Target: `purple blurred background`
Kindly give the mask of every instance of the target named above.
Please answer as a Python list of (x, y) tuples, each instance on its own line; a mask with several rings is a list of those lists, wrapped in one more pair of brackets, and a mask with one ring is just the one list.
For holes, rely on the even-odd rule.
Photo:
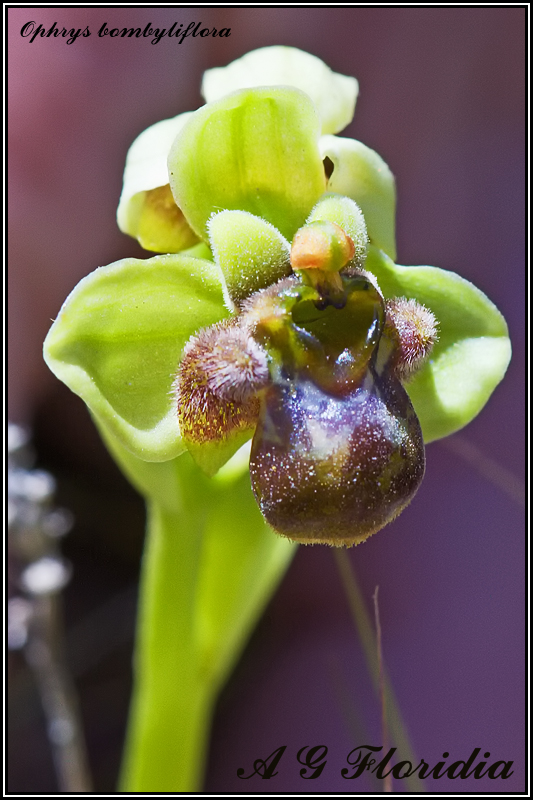
[[(48, 372), (40, 355), (43, 339), (63, 300), (79, 279), (98, 266), (125, 256), (148, 256), (116, 228), (115, 217), (126, 150), (135, 136), (153, 122), (199, 106), (201, 73), (263, 45), (288, 44), (312, 52), (338, 72), (357, 76), (361, 88), (354, 121), (346, 132), (378, 151), (396, 174), (398, 190), (398, 251), (401, 264), (430, 264), (456, 271), (485, 291), (508, 319), (514, 355), (507, 375), (480, 416), (459, 435), (427, 447), (427, 476), (413, 504), (389, 527), (349, 554), (369, 606), (378, 583), (385, 660), (417, 755), (433, 765), (448, 751), (450, 762), (468, 758), (475, 746), (491, 753), (490, 761), (515, 761), (509, 780), (427, 780), (428, 792), (518, 792), (524, 790), (524, 517), (519, 495), (524, 466), (525, 128), (525, 8), (167, 8), (9, 8), (8, 13), (9, 173), (9, 341), (10, 419), (32, 424), (41, 465), (59, 477), (58, 500), (74, 510), (78, 524), (64, 547), (76, 570), (65, 597), (70, 652), (81, 701), (97, 791), (113, 791), (128, 705), (135, 585), (142, 542), (143, 508), (103, 450), (82, 403)], [(339, 775), (347, 754), (356, 744), (381, 744), (380, 713), (330, 550), (302, 547), (221, 698), (216, 715), (206, 781), (207, 792), (369, 792), (373, 787), (365, 777), (349, 783)], [(38, 700), (20, 657), (11, 660), (10, 792), (54, 792), (56, 787)], [(231, 27), (230, 38), (140, 40), (97, 38), (99, 27), (169, 26), (194, 21), (208, 27)], [(91, 28), (92, 36), (67, 45), (64, 39), (23, 39), (19, 31), (28, 20), (70, 28)], [(328, 765), (312, 785), (300, 777), (296, 751), (315, 743), (329, 746)], [(240, 781), (235, 772), (287, 744), (277, 777)], [(365, 732), (353, 730), (352, 717), (358, 718)]]

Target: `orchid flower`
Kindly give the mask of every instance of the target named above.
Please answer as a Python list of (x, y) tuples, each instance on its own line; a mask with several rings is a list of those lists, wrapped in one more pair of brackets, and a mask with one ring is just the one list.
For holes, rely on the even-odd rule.
[[(436, 267), (396, 265), (394, 176), (381, 157), (362, 142), (336, 136), (353, 118), (358, 89), (356, 79), (334, 73), (316, 57), (287, 46), (256, 50), (224, 68), (209, 70), (203, 80), (204, 107), (152, 125), (135, 140), (128, 154), (117, 216), (119, 227), (157, 255), (145, 260), (128, 258), (99, 269), (83, 279), (66, 300), (45, 341), (45, 358), (52, 371), (86, 402), (112, 454), (149, 503), (150, 541), (145, 593), (150, 609), (141, 627), (140, 676), (125, 774), (129, 790), (185, 791), (198, 784), (210, 708), (251, 627), (295, 552), (289, 540), (344, 545), (359, 543), (396, 517), (418, 489), (424, 472), (424, 443), (452, 434), (474, 418), (504, 375), (511, 354), (506, 322), (485, 294), (456, 274)], [(167, 749), (146, 756), (150, 731), (170, 730), (172, 718), (200, 720), (184, 747), (184, 764), (168, 780)], [(180, 663), (186, 698), (167, 700), (160, 678), (164, 653), (168, 671)], [(163, 595), (171, 605), (182, 621), (176, 630), (161, 620)], [(253, 437), (250, 465), (253, 491), (262, 514), (255, 508), (246, 471), (249, 450), (242, 446)], [(244, 515), (247, 525), (231, 525), (235, 514)], [(167, 584), (183, 581), (173, 595)]]

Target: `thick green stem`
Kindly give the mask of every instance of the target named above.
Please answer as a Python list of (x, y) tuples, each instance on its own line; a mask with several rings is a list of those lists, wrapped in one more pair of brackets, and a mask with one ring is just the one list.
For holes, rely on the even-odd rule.
[(152, 502), (148, 508), (148, 527), (139, 605), (138, 635), (135, 662), (135, 686), (121, 790), (127, 792), (187, 792), (200, 790), (211, 715), (211, 707), (214, 700), (211, 682), (199, 675), (194, 626), (196, 586), (202, 539), (199, 516), (164, 510)]
[(134, 690), (121, 787), (123, 792), (192, 792), (200, 790), (213, 708), (219, 691), (241, 653), (247, 639), (295, 552), (295, 545), (273, 533), (264, 522), (251, 491), (246, 459), (212, 479), (206, 477), (187, 454), (163, 463), (141, 461), (123, 448), (102, 424), (98, 424), (104, 440), (128, 478), (147, 499), (148, 517), (147, 538), (143, 560), (134, 674)]

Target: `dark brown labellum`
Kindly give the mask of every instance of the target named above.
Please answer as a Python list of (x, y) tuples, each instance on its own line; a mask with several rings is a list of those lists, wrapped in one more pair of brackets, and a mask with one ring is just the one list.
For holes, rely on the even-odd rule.
[(274, 384), (267, 391), (252, 446), (250, 469), (254, 493), (265, 519), (279, 533), (299, 542), (344, 545), (358, 544), (392, 520), (412, 499), (423, 477), (425, 465), (424, 447), (419, 423), (408, 397), (400, 382), (385, 371), (380, 375), (372, 363), (359, 386), (347, 396), (340, 397), (324, 392), (311, 380), (297, 378)]
[(237, 318), (202, 330), (188, 342), (175, 384), (181, 431), (193, 456), (201, 463), (201, 447), (227, 441), (254, 427), (250, 466), (253, 491), (266, 521), (280, 534), (298, 542), (351, 546), (361, 542), (393, 520), (412, 499), (422, 480), (425, 467), (424, 446), (419, 422), (401, 381), (423, 362), (436, 336), (436, 323), (432, 313), (412, 300), (396, 298), (386, 303), (374, 277), (368, 273), (353, 271), (348, 274), (335, 273), (337, 285), (305, 283), (294, 276), (249, 296)]
[(425, 460), (423, 440), (417, 416), (392, 364), (395, 343), (381, 337), (385, 326), (385, 301), (369, 275), (342, 277), (346, 300), (342, 308), (331, 301), (317, 304), (307, 286), (278, 299), (288, 312), (283, 326), (286, 336), (280, 335), (279, 324), (271, 325), (272, 314), (263, 318), (257, 326), (275, 369), (271, 371), (272, 382), (263, 392), (260, 416), (252, 444), (250, 470), (254, 494), (266, 520), (277, 532), (298, 542), (343, 545), (358, 544), (393, 520), (411, 500), (423, 479)]

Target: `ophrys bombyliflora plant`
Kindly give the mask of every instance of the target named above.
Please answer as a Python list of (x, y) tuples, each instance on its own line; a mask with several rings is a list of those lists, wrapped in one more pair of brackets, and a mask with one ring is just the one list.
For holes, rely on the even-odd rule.
[[(150, 512), (146, 588), (145, 638), (140, 646), (140, 678), (127, 772), (129, 789), (183, 791), (198, 783), (203, 749), (196, 741), (170, 780), (159, 736), (159, 754), (147, 744), (147, 730), (172, 730), (172, 715), (191, 721), (197, 737), (206, 737), (208, 708), (295, 549), (286, 538), (352, 545), (378, 530), (404, 508), (420, 485), (424, 467), (424, 444), (463, 428), (481, 409), (508, 367), (510, 348), (505, 320), (483, 293), (457, 275), (434, 267), (405, 267), (396, 265), (394, 176), (379, 155), (360, 142), (335, 135), (352, 119), (357, 91), (356, 79), (334, 74), (318, 59), (291, 48), (269, 48), (253, 52), (226, 68), (206, 73), (203, 108), (153, 125), (134, 142), (128, 155), (118, 215), (120, 228), (160, 255), (145, 260), (125, 259), (92, 272), (67, 298), (45, 342), (45, 359), (56, 375), (85, 400), (117, 462), (148, 500)], [(171, 650), (192, 702), (177, 699), (162, 708), (161, 675)], [(264, 517), (283, 537), (276, 537), (255, 508), (241, 455), (232, 456), (253, 436), (250, 470), (255, 496)], [(161, 616), (163, 606), (175, 609), (177, 623), (171, 629)], [(185, 451), (194, 459), (213, 480), (195, 471)], [(233, 525), (234, 515), (242, 515), (245, 525)]]

